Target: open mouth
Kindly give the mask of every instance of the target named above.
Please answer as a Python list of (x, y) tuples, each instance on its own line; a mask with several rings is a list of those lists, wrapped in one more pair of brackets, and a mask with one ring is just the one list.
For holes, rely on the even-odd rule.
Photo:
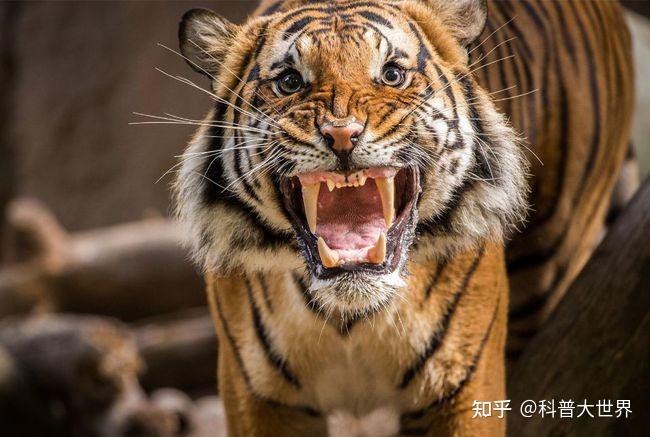
[(416, 215), (415, 205), (419, 189), (419, 175), (416, 169), (410, 167), (399, 169), (387, 167), (362, 169), (350, 172), (311, 172), (284, 179), (282, 185), (285, 203), (306, 250), (307, 260), (313, 273), (318, 277), (330, 277), (346, 271), (366, 271), (380, 274), (392, 272), (399, 264), (405, 254)]

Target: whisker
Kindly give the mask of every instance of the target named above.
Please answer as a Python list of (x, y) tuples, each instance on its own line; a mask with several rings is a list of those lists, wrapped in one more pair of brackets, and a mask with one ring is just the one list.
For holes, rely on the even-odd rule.
[[(420, 108), (423, 104), (427, 103), (438, 95), (438, 93), (442, 92), (446, 90), (452, 86), (452, 85), (469, 76), (477, 71), (495, 63), (500, 62), (515, 57), (515, 55), (509, 55), (485, 64), (484, 64), (472, 69), (458, 77), (456, 77), (452, 80), (446, 85), (440, 89), (435, 91), (428, 97), (421, 102), (404, 116), (402, 118), (400, 122), (415, 111)], [(426, 88), (429, 89), (430, 85)]]
[[(229, 126), (238, 126), (249, 129), (253, 129), (261, 132), (265, 134), (276, 135), (277, 133), (273, 132), (263, 129), (245, 124), (231, 122), (225, 121), (215, 121), (208, 122), (216, 127)], [(184, 121), (193, 122), (204, 122), (204, 120), (198, 120), (187, 118), (172, 114), (168, 113), (164, 113), (167, 117), (171, 117), (172, 120)]]
[[(239, 148), (257, 148), (261, 144), (256, 144), (248, 146), (244, 146), (242, 145), (251, 142), (251, 139), (229, 148), (206, 151), (202, 152), (194, 152), (173, 156), (176, 158), (184, 158), (175, 164), (166, 171), (156, 180), (154, 184), (158, 183), (165, 177), (170, 174), (175, 172), (175, 169), (189, 161), (199, 158), (210, 158), (215, 156), (215, 159), (222, 155), (225, 151), (232, 150)], [(262, 143), (268, 141), (268, 140), (257, 139)]]
[[(218, 59), (194, 42), (191, 40), (189, 41), (206, 54), (234, 77), (239, 80), (240, 84), (246, 82), (239, 76), (230, 69), (225, 63)], [(277, 110), (265, 97), (265, 96), (260, 93), (256, 90), (254, 90), (255, 95), (259, 96), (265, 103), (269, 105), (272, 110), (279, 116), (281, 115)], [(249, 83), (245, 83), (242, 89), (246, 87)]]
[[(218, 150), (219, 153), (214, 157), (206, 168), (204, 173), (207, 174), (215, 161), (221, 156), (225, 153), (229, 151), (240, 150), (249, 148), (254, 148), (259, 147), (260, 144), (255, 144), (251, 146), (245, 147), (240, 147), (247, 143), (247, 141), (244, 141), (229, 147)], [(270, 142), (266, 148), (272, 147), (273, 142)]]
[[(269, 120), (270, 124), (274, 125), (277, 129), (279, 127), (272, 118), (258, 108), (253, 105), (248, 101), (221, 81), (215, 77), (209, 72), (179, 52), (164, 45), (165, 44), (158, 43), (159, 46), (179, 56), (184, 59), (189, 63), (201, 70), (216, 82), (217, 82), (233, 94), (238, 97), (250, 107)], [(201, 48), (193, 41), (190, 40), (190, 42), (198, 47), (202, 50), (206, 51)], [(214, 97), (219, 97), (212, 93), (209, 93)], [(236, 105), (232, 105), (233, 107), (238, 108)], [(202, 89), (204, 88), (199, 87), (201, 90), (206, 91)], [(253, 117), (252, 117), (259, 121), (262, 121)], [(251, 116), (249, 112), (247, 115)], [(242, 111), (243, 113), (243, 109), (239, 108)]]
[(501, 46), (510, 42), (518, 38), (514, 37), (511, 37), (497, 44), (489, 51), (481, 56), (476, 60), (467, 66), (471, 69), (474, 65), (475, 65), (487, 58), (487, 57)]
[(526, 96), (534, 93), (538, 91), (540, 89), (535, 89), (530, 91), (516, 95), (510, 96), (503, 98), (492, 100), (493, 102), (497, 102), (509, 100)]
[(476, 46), (470, 50), (468, 51), (468, 55), (472, 53), (472, 52), (480, 47), (485, 43), (493, 36), (516, 18), (516, 16), (513, 16), (497, 28), (487, 36)]
[[(263, 120), (258, 118), (253, 114), (247, 111), (242, 108), (235, 105), (231, 102), (201, 87), (190, 80), (186, 78), (179, 76), (175, 76), (166, 72), (158, 67), (154, 69), (166, 76), (200, 91), (201, 92), (208, 95), (214, 100), (221, 103), (226, 105), (243, 114), (261, 123), (265, 123)], [(277, 128), (280, 128), (272, 121), (267, 123)]]
[(177, 119), (159, 116), (137, 112), (133, 112), (134, 115), (151, 118), (158, 121), (150, 121), (130, 122), (129, 125), (154, 124), (164, 124), (187, 125), (191, 125), (222, 128), (258, 133), (269, 135), (275, 135), (278, 133), (271, 132), (261, 129), (245, 125), (225, 122), (211, 122), (194, 120), (190, 121), (183, 119)]
[(284, 143), (280, 143), (273, 146), (275, 149), (263, 160), (258, 164), (252, 167), (251, 169), (234, 180), (226, 187), (226, 190), (230, 190), (231, 187), (242, 182), (252, 174), (258, 171), (266, 166), (271, 165), (273, 160), (282, 155), (282, 151), (278, 153), (278, 147)]

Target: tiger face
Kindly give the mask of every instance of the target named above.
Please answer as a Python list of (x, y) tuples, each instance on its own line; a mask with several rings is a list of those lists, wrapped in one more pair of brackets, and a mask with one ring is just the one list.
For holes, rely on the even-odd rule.
[(387, 305), (403, 285), (409, 260), (447, 256), (455, 250), (488, 239), (502, 239), (507, 228), (521, 217), (524, 206), (526, 165), (513, 134), (486, 94), (472, 79), (467, 46), (479, 36), (486, 18), (485, 6), (481, 0), (335, 1), (286, 1), (274, 4), (267, 12), (239, 27), (206, 10), (192, 10), (184, 16), (180, 32), (182, 54), (192, 67), (210, 78), (215, 105), (192, 140), (175, 189), (181, 220), (188, 224), (195, 255), (204, 268), (225, 272), (235, 269), (253, 271), (307, 267), (314, 302), (327, 311), (358, 315)]

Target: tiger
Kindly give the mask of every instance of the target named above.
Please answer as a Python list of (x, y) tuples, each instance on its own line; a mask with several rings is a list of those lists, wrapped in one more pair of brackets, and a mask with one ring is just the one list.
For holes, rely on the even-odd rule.
[(633, 94), (630, 39), (619, 5), (611, 1), (359, 0), (263, 0), (244, 24), (234, 24), (209, 10), (193, 9), (184, 14), (179, 28), (180, 56), (211, 82), (207, 92), (215, 102), (203, 120), (183, 119), (198, 127), (183, 156), (173, 189), (177, 215), (187, 234), (193, 258), (205, 274), (208, 301), (218, 336), (218, 389), (225, 405), (228, 433), (234, 436), (330, 435), (335, 436), (452, 435), (504, 436), (505, 420), (495, 415), (476, 417), (475, 403), (506, 399), (506, 337), (524, 340), (557, 302), (598, 241), (614, 186), (628, 146)]

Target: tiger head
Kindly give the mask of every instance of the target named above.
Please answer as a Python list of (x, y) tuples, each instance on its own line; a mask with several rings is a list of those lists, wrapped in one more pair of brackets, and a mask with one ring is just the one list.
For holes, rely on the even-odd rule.
[(347, 314), (367, 312), (386, 305), (403, 284), (409, 260), (439, 259), (488, 239), (502, 240), (507, 230), (521, 219), (525, 209), (526, 165), (515, 134), (473, 78), (468, 46), (481, 34), (487, 17), (484, 0), (325, 1), (279, 0), (242, 25), (235, 25), (207, 10), (192, 10), (184, 15), (179, 32), (182, 55), (193, 68), (209, 77), (214, 105), (190, 143), (176, 185), (176, 198), (181, 221), (188, 225), (195, 257), (204, 268), (221, 273), (266, 271), (308, 268), (313, 299), (323, 308)]

